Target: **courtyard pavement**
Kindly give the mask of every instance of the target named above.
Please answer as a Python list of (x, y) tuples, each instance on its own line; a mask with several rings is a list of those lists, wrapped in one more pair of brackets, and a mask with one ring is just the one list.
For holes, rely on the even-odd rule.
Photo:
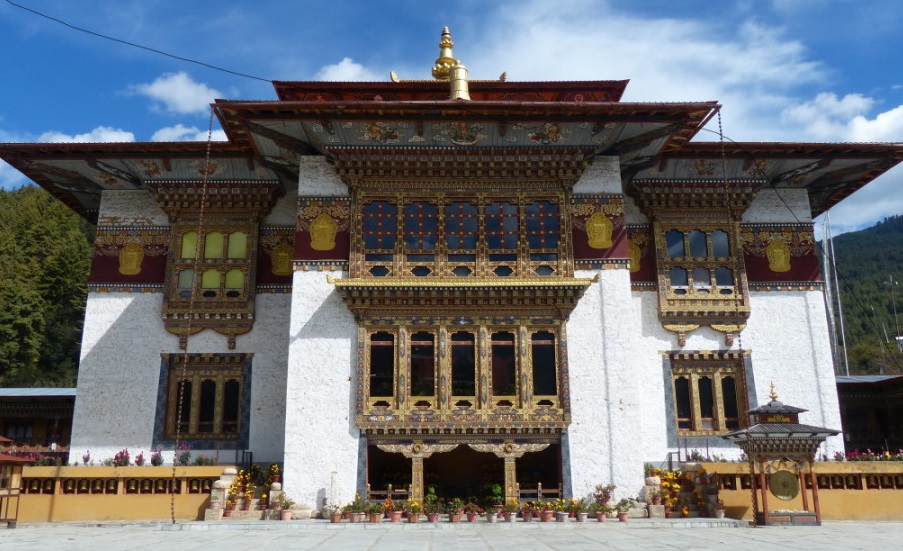
[(268, 549), (416, 550), (473, 551), (481, 549), (528, 550), (714, 550), (749, 551), (782, 550), (890, 550), (903, 548), (903, 522), (826, 522), (820, 527), (769, 527), (751, 528), (738, 524), (733, 527), (717, 527), (698, 522), (675, 522), (635, 519), (625, 523), (610, 521), (601, 525), (595, 522), (490, 524), (486, 522), (451, 524), (332, 524), (322, 521), (299, 521), (147, 523), (82, 523), (20, 524), (14, 529), (0, 528), (0, 550), (50, 550), (152, 550), (177, 549), (181, 551), (198, 549), (237, 550)]

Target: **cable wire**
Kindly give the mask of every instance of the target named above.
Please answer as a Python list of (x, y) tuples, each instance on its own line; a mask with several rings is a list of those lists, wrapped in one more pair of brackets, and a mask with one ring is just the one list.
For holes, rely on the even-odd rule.
[(248, 74), (235, 71), (189, 58), (179, 56), (160, 50), (114, 37), (93, 31), (74, 25), (62, 20), (48, 15), (36, 10), (16, 3), (10, 0), (6, 0), (7, 3), (15, 7), (41, 17), (55, 22), (74, 30), (88, 34), (97, 37), (151, 52), (182, 61), (199, 65), (211, 69), (246, 78), (267, 82), (272, 82), (272, 80)]

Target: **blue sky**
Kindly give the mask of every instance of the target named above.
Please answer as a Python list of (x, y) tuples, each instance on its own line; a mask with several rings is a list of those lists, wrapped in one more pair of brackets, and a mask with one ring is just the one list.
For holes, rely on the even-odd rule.
[[(111, 0), (13, 0), (17, 4), (92, 31), (267, 80), (387, 80), (390, 69), (404, 79), (429, 78), (442, 26), (450, 26), (457, 56), (469, 69), (470, 78), (496, 78), (505, 70), (509, 80), (631, 80), (623, 101), (721, 101), (725, 136), (737, 141), (903, 142), (903, 5), (894, 0), (520, 0), (431, 2), (420, 0), (305, 1)], [(214, 98), (275, 100), (270, 82), (231, 74), (110, 41), (74, 30), (0, 0), (0, 142), (80, 141), (129, 141), (206, 139), (210, 103)], [(870, 225), (887, 216), (903, 213), (903, 168), (898, 166), (830, 211), (835, 233)], [(27, 182), (21, 175), (0, 161), (0, 187), (10, 190)]]

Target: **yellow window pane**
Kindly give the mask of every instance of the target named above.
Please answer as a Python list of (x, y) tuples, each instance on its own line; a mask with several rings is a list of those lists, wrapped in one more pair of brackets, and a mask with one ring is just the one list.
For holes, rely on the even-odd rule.
[(178, 287), (181, 289), (191, 289), (193, 286), (194, 270), (181, 270), (178, 275)]
[(181, 258), (195, 258), (197, 253), (198, 236), (197, 232), (185, 232), (182, 237)]
[(223, 258), (223, 253), (224, 237), (222, 233), (218, 232), (211, 232), (206, 235), (205, 240), (204, 258), (209, 259)]
[(202, 288), (207, 289), (218, 289), (220, 285), (220, 272), (216, 270), (207, 270), (203, 272), (202, 281)]
[(243, 232), (234, 232), (229, 235), (228, 250), (228, 258), (246, 258), (247, 254), (247, 234)]
[(237, 269), (235, 270), (231, 270), (226, 273), (225, 288), (230, 289), (240, 289), (243, 287), (244, 279), (244, 275), (242, 271)]

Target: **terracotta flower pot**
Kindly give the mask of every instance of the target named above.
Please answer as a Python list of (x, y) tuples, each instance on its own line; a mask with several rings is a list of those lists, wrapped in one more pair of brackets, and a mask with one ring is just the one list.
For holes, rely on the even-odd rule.
[(452, 512), (448, 514), (449, 518), (449, 522), (455, 523), (456, 522), (460, 522), (462, 515), (462, 513)]
[(621, 522), (627, 522), (629, 517), (629, 512), (627, 511), (620, 511), (617, 513), (618, 521)]
[(432, 523), (438, 522), (439, 514), (440, 513), (427, 513), (426, 516), (428, 522), (434, 522)]
[(596, 518), (598, 522), (602, 522), (606, 521), (607, 517), (607, 513), (602, 511), (598, 511), (596, 514)]
[(585, 522), (588, 516), (588, 513), (584, 512), (581, 512), (577, 513), (576, 518), (577, 522)]
[(390, 517), (390, 521), (394, 523), (397, 523), (401, 521), (403, 513), (402, 511), (391, 511), (389, 515)]
[(466, 513), (466, 515), (468, 522), (477, 522), (479, 517), (479, 513)]
[(541, 522), (550, 522), (553, 520), (555, 513), (554, 511), (547, 511), (545, 510), (540, 513), (540, 518)]
[(525, 511), (521, 513), (524, 522), (532, 522), (534, 516), (532, 512), (527, 512)]
[(419, 518), (420, 514), (418, 513), (411, 513), (409, 512), (407, 516), (408, 522), (411, 523), (415, 523), (419, 521)]
[(286, 521), (292, 520), (293, 516), (292, 510), (288, 509), (282, 509), (280, 512), (280, 516), (281, 520)]
[(330, 522), (333, 523), (338, 523), (342, 520), (343, 516), (344, 516), (342, 512), (338, 512), (334, 513), (330, 513), (329, 518)]
[(370, 523), (377, 523), (381, 522), (384, 516), (384, 513), (380, 512), (378, 513), (369, 513), (369, 519)]

